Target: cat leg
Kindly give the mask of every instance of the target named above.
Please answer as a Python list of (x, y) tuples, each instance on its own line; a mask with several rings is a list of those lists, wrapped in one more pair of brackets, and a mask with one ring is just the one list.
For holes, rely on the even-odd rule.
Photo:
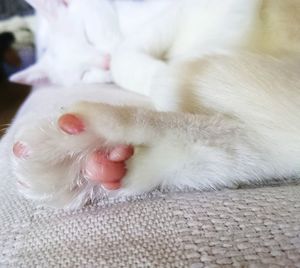
[(178, 17), (178, 4), (173, 5), (172, 10), (168, 10), (166, 14), (163, 13), (159, 16), (153, 19), (152, 22), (147, 24), (142, 27), (142, 30), (124, 40), (115, 50), (112, 55), (111, 68), (113, 79), (117, 84), (126, 89), (149, 96), (153, 76), (162, 71), (166, 68), (166, 64), (168, 51), (172, 45), (176, 36)]
[[(263, 160), (261, 151), (263, 150), (258, 142), (251, 142), (240, 123), (231, 119), (217, 115), (208, 116), (179, 113), (159, 112), (133, 107), (122, 107), (96, 103), (83, 102), (74, 105), (57, 121), (50, 122), (44, 121), (23, 128), (15, 138), (15, 147), (19, 147), (18, 142), (22, 142), (23, 148), (16, 149), (12, 161), (14, 174), (23, 185), (22, 192), (30, 198), (36, 198), (59, 206), (80, 207), (103, 188), (118, 190), (119, 195), (129, 195), (145, 193), (159, 187), (163, 188), (182, 189), (188, 187), (195, 189), (213, 189), (230, 186), (238, 182), (246, 182), (273, 176), (269, 163)], [(66, 123), (68, 117), (77, 118)], [(122, 147), (121, 152), (114, 152)]]
[(124, 48), (117, 49), (112, 58), (111, 67), (113, 81), (120, 86), (125, 89), (144, 95), (149, 96), (151, 87), (152, 80), (154, 76), (166, 67), (166, 64), (162, 61), (155, 58), (143, 52), (136, 51), (136, 50), (122, 47)]
[[(228, 118), (217, 115), (212, 116), (175, 113), (158, 112), (129, 107), (115, 107), (108, 105), (92, 103), (81, 103), (72, 107), (68, 112), (79, 117), (86, 126), (86, 131), (91, 131), (104, 138), (108, 144), (131, 144), (136, 152), (126, 161), (127, 173), (118, 182), (119, 193), (127, 195), (145, 193), (157, 187), (181, 189), (187, 187), (198, 189), (229, 187), (239, 182), (246, 182), (265, 177), (266, 173), (271, 173), (272, 169), (268, 163), (263, 160), (261, 149), (252, 139), (248, 139), (240, 123)], [(93, 165), (95, 169), (88, 173), (90, 180), (97, 176), (97, 165)], [(102, 176), (97, 178), (99, 183), (107, 183), (106, 179)], [(102, 169), (103, 164), (98, 167)]]

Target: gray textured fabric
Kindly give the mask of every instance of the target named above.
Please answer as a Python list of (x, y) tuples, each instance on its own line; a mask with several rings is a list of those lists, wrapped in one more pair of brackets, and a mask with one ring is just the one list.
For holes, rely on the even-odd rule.
[(7, 162), (9, 137), (7, 136), (0, 144), (0, 267), (194, 267), (300, 267), (300, 185), (290, 185), (252, 189), (230, 190), (206, 193), (178, 193), (156, 194), (149, 198), (143, 198), (122, 202), (104, 200), (78, 211), (66, 212), (42, 207), (25, 200), (17, 195)]

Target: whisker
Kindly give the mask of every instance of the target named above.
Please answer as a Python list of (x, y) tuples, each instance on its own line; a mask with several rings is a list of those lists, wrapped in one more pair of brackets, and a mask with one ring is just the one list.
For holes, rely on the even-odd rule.
[(2, 132), (7, 130), (11, 125), (12, 124), (1, 124), (0, 127), (0, 131)]

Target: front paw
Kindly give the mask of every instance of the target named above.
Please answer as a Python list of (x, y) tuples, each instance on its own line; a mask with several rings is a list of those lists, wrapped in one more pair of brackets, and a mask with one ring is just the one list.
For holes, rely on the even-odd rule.
[[(166, 177), (162, 174), (166, 167), (169, 167), (173, 159), (162, 157), (168, 152), (174, 152), (172, 142), (165, 142), (167, 139), (166, 132), (161, 130), (160, 117), (153, 111), (134, 107), (120, 106), (113, 106), (104, 104), (85, 102), (81, 102), (69, 108), (68, 112), (74, 116), (81, 118), (86, 127), (86, 131), (104, 139), (106, 143), (116, 147), (123, 148), (123, 157), (122, 162), (126, 161), (126, 173), (113, 182), (113, 188), (118, 190), (118, 195), (134, 195), (148, 192), (159, 186), (164, 184), (164, 180)], [(107, 188), (109, 173), (113, 174), (117, 171), (113, 168), (109, 169), (110, 162), (105, 169), (103, 161), (101, 166), (96, 165), (97, 160), (104, 158), (98, 155), (91, 158), (92, 162), (93, 172), (89, 172), (90, 178), (99, 182)], [(97, 179), (99, 173), (103, 175)]]
[[(104, 188), (118, 190), (118, 195), (127, 195), (143, 193), (152, 189), (146, 181), (153, 180), (147, 178), (152, 175), (151, 172), (144, 174), (144, 170), (151, 168), (151, 158), (156, 156), (151, 156), (151, 145), (147, 143), (147, 138), (140, 130), (145, 130), (143, 126), (137, 122), (138, 108), (130, 107), (113, 106), (105, 104), (86, 102), (81, 102), (74, 105), (68, 109), (68, 114), (60, 118), (60, 127), (71, 135), (74, 133), (68, 129), (75, 125), (82, 125), (79, 123), (73, 123), (68, 126), (67, 121), (69, 116), (74, 116), (81, 119), (85, 126), (85, 131), (94, 135), (102, 139), (110, 147), (114, 148), (109, 157), (105, 156), (98, 152), (89, 156), (87, 167), (88, 175), (90, 179), (101, 184)], [(125, 173), (123, 167), (127, 168)], [(117, 177), (115, 180), (113, 177)]]
[[(72, 106), (66, 113), (54, 121), (42, 120), (35, 124), (23, 125), (16, 136), (13, 148), (13, 170), (17, 178), (20, 191), (27, 197), (41, 200), (59, 206), (66, 206), (79, 207), (94, 197), (95, 193), (99, 193), (99, 189), (108, 190), (117, 190), (119, 194), (127, 195), (143, 193), (151, 190), (160, 184), (159, 172), (164, 168), (165, 160), (159, 160), (159, 156), (167, 149), (162, 147), (158, 139), (153, 139), (157, 142), (148, 143), (152, 134), (146, 127), (137, 123), (137, 109), (127, 107), (116, 107), (104, 104), (83, 102)], [(147, 122), (143, 118), (140, 122)]]
[(83, 121), (75, 115), (65, 114), (56, 121), (44, 120), (34, 123), (20, 125), (19, 130), (15, 137), (15, 141), (12, 150), (12, 169), (17, 179), (17, 184), (20, 192), (28, 198), (39, 200), (51, 205), (58, 206), (80, 207), (94, 197), (95, 193), (105, 193), (100, 189), (113, 190), (121, 188), (121, 181), (126, 173), (126, 166), (125, 161), (131, 157), (133, 153), (133, 146), (110, 144), (103, 137), (97, 136), (94, 132), (89, 130)]

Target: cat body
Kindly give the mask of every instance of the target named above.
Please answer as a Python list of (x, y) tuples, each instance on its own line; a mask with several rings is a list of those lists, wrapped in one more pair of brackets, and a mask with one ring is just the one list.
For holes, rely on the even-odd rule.
[(11, 77), (11, 81), (36, 86), (53, 84), (66, 86), (70, 86), (78, 84), (97, 83), (107, 83), (111, 82), (111, 75), (108, 69), (107, 64), (108, 56), (112, 54), (116, 47), (124, 37), (132, 35), (137, 31), (141, 29), (144, 24), (162, 10), (171, 5), (172, 0), (154, 1), (129, 1), (118, 0), (114, 1), (104, 0), (91, 0), (88, 5), (83, 1), (79, 0), (63, 1), (56, 0), (51, 2), (39, 0), (27, 0), (37, 10), (38, 20), (38, 26), (36, 31), (38, 62), (26, 70), (16, 74)]
[[(132, 39), (123, 40), (112, 56), (111, 71), (114, 80), (124, 88), (150, 96), (152, 105), (130, 103), (130, 98), (116, 106), (94, 102), (83, 102), (72, 105), (62, 112), (77, 116), (84, 127), (80, 134), (72, 135), (65, 132), (57, 122), (57, 115), (52, 122), (42, 119), (20, 123), (14, 139), (15, 144), (21, 141), (31, 151), (24, 159), (12, 156), (13, 170), (19, 181), (20, 190), (28, 197), (38, 199), (59, 206), (78, 207), (101, 194), (101, 185), (93, 183), (87, 170), (90, 155), (96, 151), (122, 144), (135, 146), (135, 153), (127, 162), (127, 174), (120, 179), (121, 185), (116, 194), (127, 195), (145, 193), (157, 187), (172, 189), (215, 189), (234, 186), (240, 183), (251, 183), (299, 176), (300, 144), (300, 82), (298, 72), (300, 68), (297, 29), (297, 16), (290, 16), (300, 7), (297, 0), (252, 1), (230, 0), (219, 3), (215, 1), (178, 1), (164, 18), (165, 23), (159, 28), (151, 26)], [(203, 19), (195, 10), (210, 15)], [(206, 21), (204, 31), (200, 26)], [(214, 11), (215, 17), (208, 10)]]
[[(38, 12), (40, 28), (37, 32), (39, 62), (29, 69), (11, 77), (11, 81), (33, 85), (55, 84), (67, 86), (85, 83), (101, 83), (112, 82), (111, 73), (107, 69), (107, 56), (116, 57), (119, 46), (121, 49), (128, 43), (137, 49), (142, 48), (150, 51), (146, 52), (168, 60), (176, 58), (193, 57), (239, 46), (245, 36), (250, 29), (259, 0), (247, 1), (227, 0), (221, 4), (217, 1), (197, 0), (129, 1), (118, 0), (114, 1), (104, 0), (91, 0), (87, 6), (82, 0), (56, 1), (50, 2), (38, 0), (30, 0), (29, 3), (35, 7)], [(135, 61), (129, 53), (126, 60)], [(116, 81), (119, 73), (115, 71)], [(197, 31), (189, 30), (196, 27)]]
[[(151, 84), (157, 80), (157, 75), (169, 68), (168, 64), (187, 61), (195, 58), (200, 59), (208, 55), (235, 53), (244, 51), (271, 55), (278, 57), (291, 55), (291, 57), (299, 55), (299, 38), (298, 30), (300, 7), (298, 1), (290, 0), (285, 2), (264, 0), (242, 1), (235, 0), (223, 1), (220, 5), (219, 1), (193, 0), (183, 0), (176, 3), (166, 16), (158, 16), (154, 23), (149, 24), (133, 37), (123, 40), (116, 50), (112, 58), (112, 76), (114, 81), (124, 88), (147, 95), (155, 96), (157, 92), (150, 92), (157, 86)], [(143, 61), (143, 69), (139, 66)]]

